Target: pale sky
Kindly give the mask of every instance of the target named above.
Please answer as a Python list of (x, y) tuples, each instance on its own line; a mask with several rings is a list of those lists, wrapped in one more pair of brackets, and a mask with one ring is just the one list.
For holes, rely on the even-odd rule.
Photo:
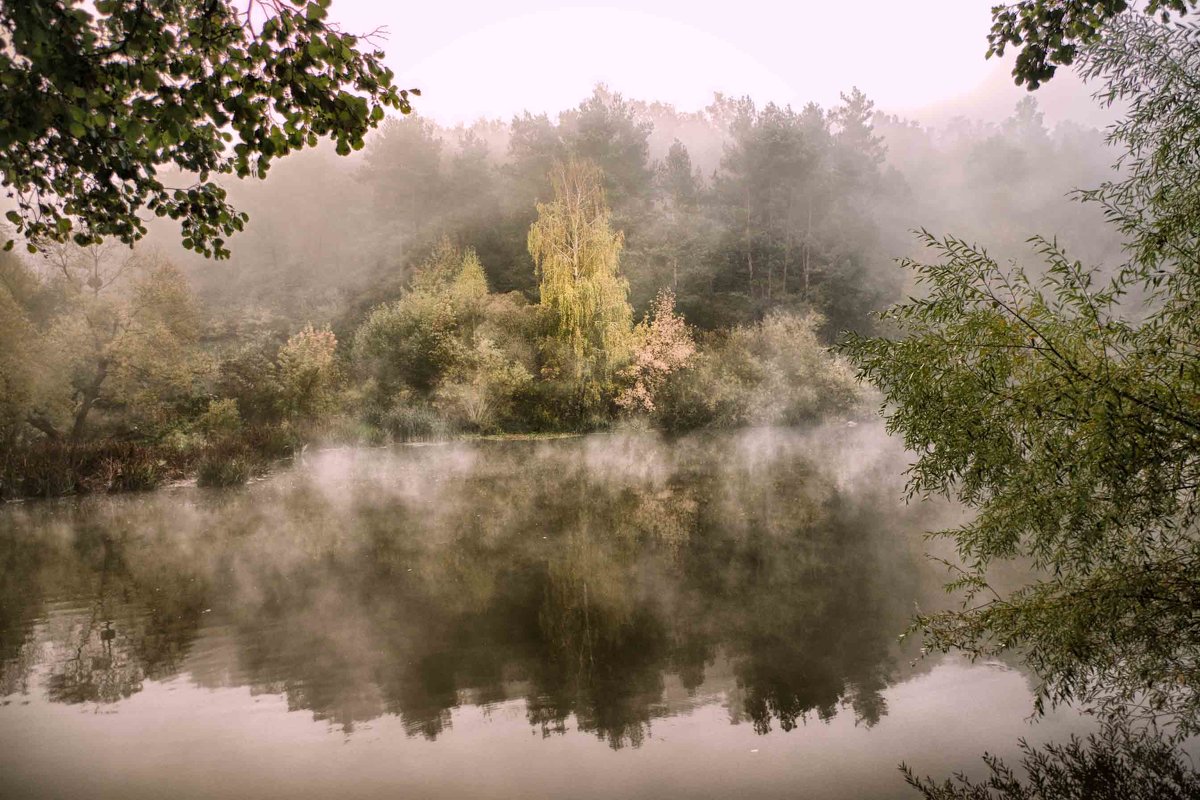
[[(334, 0), (330, 16), (354, 34), (385, 24), (390, 34), (383, 46), (400, 85), (421, 87), (424, 95), (415, 102), (420, 114), (448, 124), (498, 117), (506, 120), (522, 110), (555, 112), (577, 105), (599, 81), (631, 98), (666, 101), (685, 111), (707, 106), (715, 90), (738, 96), (749, 93), (758, 102), (836, 104), (839, 92), (858, 85), (883, 110), (934, 121), (959, 113), (987, 118), (1005, 115), (1024, 93), (1007, 78), (1010, 66), (984, 57), (992, 0), (794, 0), (790, 2), (714, 2), (672, 0), (576, 5), (544, 1), (395, 3), (382, 0)], [(1088, 92), (1067, 75), (1037, 93), (1052, 123), (1063, 116), (1088, 117)]]

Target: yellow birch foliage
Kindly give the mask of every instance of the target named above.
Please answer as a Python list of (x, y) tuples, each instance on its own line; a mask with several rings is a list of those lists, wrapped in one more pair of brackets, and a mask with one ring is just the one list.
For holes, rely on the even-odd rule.
[(600, 169), (589, 163), (573, 161), (556, 166), (552, 176), (554, 201), (538, 205), (538, 218), (529, 231), (528, 247), (540, 279), (540, 303), (548, 313), (553, 335), (574, 357), (575, 378), (606, 379), (627, 359), (631, 344), (632, 310), (628, 302), (628, 282), (620, 275), (619, 258), (624, 243), (622, 232), (612, 230)]

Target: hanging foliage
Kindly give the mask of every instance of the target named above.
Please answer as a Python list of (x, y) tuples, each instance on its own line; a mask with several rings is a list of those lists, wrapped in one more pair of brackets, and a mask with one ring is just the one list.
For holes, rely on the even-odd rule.
[(622, 232), (612, 230), (600, 169), (589, 163), (573, 161), (557, 165), (552, 174), (554, 201), (538, 205), (538, 218), (530, 229), (527, 244), (540, 280), (540, 303), (549, 316), (552, 337), (573, 357), (573, 373), (579, 381), (607, 379), (627, 358), (631, 344), (632, 310), (628, 301), (629, 284), (620, 273), (619, 258), (624, 244)]

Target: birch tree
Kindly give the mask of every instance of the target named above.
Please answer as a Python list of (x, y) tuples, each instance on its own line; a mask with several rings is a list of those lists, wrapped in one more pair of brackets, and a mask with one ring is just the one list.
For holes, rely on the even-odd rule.
[(575, 382), (581, 395), (595, 399), (628, 358), (631, 348), (632, 310), (628, 300), (629, 285), (620, 270), (620, 255), (624, 244), (623, 233), (612, 228), (600, 170), (587, 162), (571, 161), (557, 166), (552, 176), (554, 200), (538, 206), (538, 217), (529, 231), (528, 247), (540, 280), (540, 302), (548, 320), (552, 357)]

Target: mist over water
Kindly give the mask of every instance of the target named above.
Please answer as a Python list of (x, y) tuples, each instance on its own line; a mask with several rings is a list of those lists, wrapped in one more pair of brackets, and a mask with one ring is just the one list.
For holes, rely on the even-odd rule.
[(484, 442), (312, 452), (294, 467), (238, 491), (173, 488), (155, 493), (9, 505), (0, 514), (0, 795), (19, 797), (192, 797), (211, 796), (316, 797), (354, 780), (355, 796), (720, 796), (905, 796), (896, 766), (901, 759), (927, 770), (958, 768), (984, 749), (1004, 753), (1021, 734), (1047, 739), (1079, 722), (1057, 715), (1030, 729), (1031, 694), (1025, 676), (1004, 666), (915, 658), (896, 641), (914, 610), (950, 602), (939, 588), (945, 573), (926, 559), (922, 532), (953, 523), (959, 512), (943, 504), (902, 502), (903, 451), (873, 424), (807, 430), (758, 429), (676, 438), (614, 434), (544, 441)]

